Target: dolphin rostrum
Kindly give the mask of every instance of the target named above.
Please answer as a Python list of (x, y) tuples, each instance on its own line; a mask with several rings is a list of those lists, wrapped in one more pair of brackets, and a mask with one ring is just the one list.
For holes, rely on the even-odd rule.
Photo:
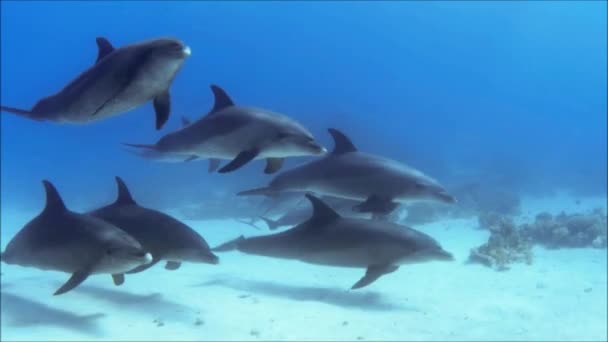
[(307, 263), (343, 267), (366, 268), (366, 274), (353, 285), (352, 289), (362, 288), (372, 283), (383, 275), (396, 271), (400, 265), (436, 260), (453, 260), (452, 255), (444, 250), (434, 239), (423, 233), (407, 227), (383, 221), (342, 217), (321, 200), (307, 193), (307, 197), (312, 204), (313, 213), (309, 220), (283, 232), (269, 235), (247, 238), (242, 236), (212, 249), (218, 251), (238, 250), (245, 253), (277, 258), (298, 260)]
[(183, 261), (200, 263), (217, 264), (219, 260), (217, 256), (212, 253), (205, 239), (190, 227), (170, 216), (158, 211), (139, 206), (132, 197), (125, 183), (120, 177), (116, 177), (118, 189), (118, 196), (114, 203), (88, 213), (93, 216), (116, 225), (137, 239), (142, 245), (147, 250), (152, 254), (152, 262), (132, 270), (126, 273), (136, 273), (144, 270), (163, 260), (167, 261), (165, 268), (171, 270), (178, 269)]
[(33, 267), (44, 270), (55, 270), (72, 274), (69, 280), (56, 291), (54, 295), (62, 294), (71, 290), (86, 280), (89, 275), (98, 273), (111, 274), (116, 285), (121, 285), (124, 281), (122, 273), (150, 262), (152, 258), (133, 237), (117, 227), (100, 219), (68, 210), (56, 189), (50, 182), (43, 181), (46, 192), (46, 206), (40, 214), (24, 226), (8, 244), (1, 256), (2, 261), (8, 264)]
[(87, 123), (126, 112), (152, 100), (156, 114), (156, 129), (160, 129), (168, 119), (170, 110), (170, 101), (169, 88), (177, 73), (190, 53), (190, 49), (177, 39), (163, 38), (143, 41), (118, 48), (114, 48), (106, 38), (98, 37), (96, 41), (98, 46), (98, 56), (94, 64), (56, 94), (40, 99), (31, 110), (2, 106), (1, 110), (36, 120), (78, 124)]
[(362, 201), (364, 202), (354, 207), (354, 211), (382, 214), (388, 214), (397, 207), (399, 203), (411, 200), (436, 200), (453, 204), (456, 200), (434, 179), (415, 169), (393, 160), (375, 155), (358, 151), (351, 141), (340, 131), (330, 128), (329, 132), (333, 137), (335, 144), (334, 150), (325, 157), (283, 172), (277, 175), (267, 187), (240, 192), (239, 195), (271, 195), (282, 192), (309, 192)]
[(254, 159), (266, 159), (265, 173), (274, 173), (281, 168), (285, 157), (319, 155), (327, 151), (317, 143), (311, 133), (298, 122), (284, 115), (263, 109), (236, 105), (223, 89), (215, 85), (210, 86), (215, 98), (214, 106), (208, 114), (193, 122), (184, 122), (184, 126), (177, 130), (164, 136), (153, 145), (139, 144), (124, 144), (137, 149), (139, 155), (145, 158), (161, 161), (172, 161), (180, 154), (183, 161), (210, 158), (210, 173), (219, 167), (220, 159), (232, 160), (220, 169), (220, 173), (234, 171)]

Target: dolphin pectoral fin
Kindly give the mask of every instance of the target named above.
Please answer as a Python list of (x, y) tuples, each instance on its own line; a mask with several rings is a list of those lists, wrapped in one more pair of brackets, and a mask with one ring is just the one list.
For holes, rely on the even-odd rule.
[(233, 171), (241, 167), (247, 163), (255, 158), (260, 152), (256, 147), (252, 149), (240, 152), (234, 159), (223, 167), (217, 172), (221, 173), (225, 173)]
[(127, 274), (132, 274), (141, 272), (153, 266), (161, 260), (161, 258), (159, 258), (153, 257), (153, 259), (150, 263), (142, 265), (139, 266), (129, 271), (125, 272)]
[(193, 155), (189, 157), (184, 160), (184, 162), (188, 162), (192, 161), (199, 158), (197, 157), (199, 156)]
[(92, 265), (80, 270), (72, 274), (68, 281), (61, 286), (53, 295), (60, 295), (69, 291), (76, 287), (86, 280), (90, 274), (93, 268)]
[(398, 207), (398, 203), (393, 202), (391, 198), (387, 198), (375, 195), (371, 195), (364, 202), (354, 206), (353, 211), (364, 213), (368, 212), (373, 213), (387, 214), (391, 212)]
[(109, 41), (109, 40), (104, 37), (98, 37), (97, 36), (96, 41), (98, 48), (98, 56), (96, 60), (96, 64), (97, 63), (102, 59), (109, 54), (114, 51), (114, 47), (112, 45)]
[(216, 247), (212, 248), (211, 249), (212, 252), (219, 252), (230, 251), (238, 249), (238, 245), (241, 241), (245, 240), (245, 237), (241, 235), (237, 238), (226, 242)]
[(156, 117), (156, 130), (160, 130), (167, 121), (169, 117), (170, 109), (170, 95), (168, 89), (166, 91), (154, 98), (153, 104), (154, 106)]
[(282, 158), (267, 158), (267, 162), (264, 171), (267, 174), (271, 174), (276, 172), (282, 167), (284, 159)]
[(220, 165), (220, 160), (218, 159), (210, 158), (209, 161), (208, 168), (208, 172), (211, 173), (215, 172), (219, 167)]
[(170, 270), (176, 270), (181, 267), (181, 262), (171, 261), (167, 261), (166, 266), (165, 264), (165, 269)]
[(364, 276), (356, 283), (351, 287), (352, 290), (362, 288), (369, 285), (385, 274), (391, 273), (397, 270), (399, 266), (388, 264), (382, 265), (372, 265), (368, 267)]
[(124, 283), (125, 279), (125, 278), (124, 274), (112, 274), (112, 278), (115, 285), (118, 286), (122, 285)]

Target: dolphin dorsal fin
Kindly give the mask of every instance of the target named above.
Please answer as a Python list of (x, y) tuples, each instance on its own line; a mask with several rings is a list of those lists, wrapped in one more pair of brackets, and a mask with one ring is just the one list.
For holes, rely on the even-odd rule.
[(62, 199), (54, 185), (48, 180), (43, 180), (43, 184), (45, 189), (46, 195), (46, 202), (44, 212), (57, 212), (68, 211)]
[(98, 48), (98, 56), (96, 62), (96, 63), (112, 52), (114, 51), (114, 47), (112, 45), (109, 41), (109, 40), (103, 37), (98, 37), (97, 36), (96, 41)]
[(210, 85), (211, 89), (214, 95), (214, 105), (209, 114), (212, 114), (222, 110), (223, 109), (232, 106), (234, 106), (234, 102), (232, 100), (225, 91), (220, 87), (216, 85)]
[(309, 220), (316, 220), (314, 221), (320, 220), (324, 222), (330, 221), (335, 219), (340, 218), (340, 215), (333, 209), (320, 199), (310, 194), (305, 194), (306, 198), (311, 202), (313, 208), (313, 212), (312, 216)]
[(124, 182), (120, 177), (117, 176), (115, 177), (118, 189), (118, 195), (116, 200), (114, 204), (126, 205), (131, 204), (136, 204), (131, 195), (129, 190)]
[(330, 153), (335, 154), (341, 154), (351, 152), (356, 152), (357, 148), (353, 144), (349, 138), (339, 130), (333, 128), (329, 128), (328, 130), (332, 137), (334, 141), (334, 150)]

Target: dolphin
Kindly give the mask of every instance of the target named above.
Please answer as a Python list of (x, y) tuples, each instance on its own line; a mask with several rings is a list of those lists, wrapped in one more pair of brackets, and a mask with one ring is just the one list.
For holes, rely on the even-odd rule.
[[(311, 216), (312, 212), (310, 205), (306, 205), (304, 206), (298, 207), (285, 213), (274, 220), (264, 216), (259, 216), (267, 225), (269, 230), (275, 230), (284, 226), (293, 226), (303, 222)], [(356, 201), (328, 196), (323, 196), (321, 199), (333, 209), (342, 215), (349, 217), (366, 217), (370, 215), (357, 213), (352, 211), (352, 207), (360, 203), (359, 201)]]
[(81, 124), (95, 121), (129, 111), (147, 102), (152, 99), (156, 115), (156, 129), (160, 129), (168, 119), (170, 110), (170, 100), (169, 87), (188, 56), (191, 50), (180, 41), (173, 38), (162, 38), (144, 41), (116, 48), (103, 36), (96, 39), (98, 50), (96, 62), (56, 94), (40, 99), (31, 110), (0, 106), (1, 110), (36, 120), (62, 123)]
[(193, 122), (187, 122), (179, 129), (162, 137), (154, 144), (124, 144), (130, 147), (141, 150), (140, 156), (157, 161), (166, 161), (173, 160), (176, 154), (182, 155), (185, 162), (199, 158), (210, 159), (210, 172), (215, 171), (220, 165), (220, 159), (232, 160), (220, 169), (219, 173), (224, 173), (234, 171), (254, 159), (266, 159), (265, 174), (274, 173), (282, 167), (284, 158), (294, 156), (322, 155), (327, 150), (316, 142), (312, 134), (298, 122), (284, 115), (263, 109), (236, 105), (223, 89), (216, 85), (210, 85), (214, 96), (214, 106), (208, 114)]
[(2, 262), (28, 267), (33, 267), (44, 270), (54, 270), (73, 274), (53, 295), (58, 295), (68, 292), (83, 282), (92, 274), (111, 274), (116, 285), (124, 283), (124, 278), (121, 274), (138, 266), (146, 264), (152, 260), (152, 256), (131, 236), (117, 227), (100, 219), (68, 210), (56, 189), (48, 180), (43, 181), (46, 193), (46, 205), (42, 212), (23, 227), (8, 244), (1, 256)]
[(152, 262), (129, 271), (128, 274), (140, 272), (154, 265), (162, 260), (168, 260), (164, 267), (169, 270), (174, 270), (180, 267), (182, 261), (212, 264), (218, 264), (219, 260), (217, 256), (212, 253), (205, 239), (190, 227), (170, 216), (158, 211), (139, 206), (132, 197), (125, 183), (120, 177), (116, 177), (118, 192), (117, 199), (111, 204), (92, 211), (87, 214), (116, 225), (137, 239), (152, 255)]
[(296, 260), (313, 264), (344, 267), (366, 268), (366, 274), (350, 288), (358, 289), (369, 285), (383, 275), (396, 271), (400, 265), (436, 260), (453, 260), (452, 255), (446, 251), (431, 237), (423, 233), (407, 227), (388, 222), (343, 217), (318, 198), (308, 194), (306, 196), (313, 206), (313, 213), (309, 220), (283, 232), (262, 236), (247, 238), (241, 236), (211, 250), (221, 251), (237, 250), (244, 253), (279, 258)]
[(336, 129), (330, 128), (329, 132), (335, 141), (334, 151), (322, 158), (281, 173), (274, 178), (267, 187), (240, 192), (238, 195), (271, 195), (282, 192), (310, 192), (360, 201), (364, 201), (352, 208), (359, 212), (370, 212), (376, 214), (388, 214), (396, 208), (398, 204), (413, 200), (436, 200), (452, 204), (456, 201), (436, 180), (411, 167), (390, 159), (375, 155), (358, 151), (349, 138)]

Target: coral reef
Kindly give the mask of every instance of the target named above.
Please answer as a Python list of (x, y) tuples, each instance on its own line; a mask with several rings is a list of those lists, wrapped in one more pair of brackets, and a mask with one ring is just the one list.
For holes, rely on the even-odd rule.
[(487, 227), (491, 233), (488, 242), (478, 247), (471, 249), (468, 262), (473, 263), (479, 263), (492, 268), (498, 271), (508, 270), (511, 263), (524, 262), (531, 265), (533, 259), (531, 242), (523, 235), (521, 231), (515, 224), (511, 218), (500, 215), (489, 219), (480, 217), (480, 226), (488, 225)]
[(492, 211), (488, 212), (484, 212), (478, 215), (478, 219), (479, 229), (487, 229), (493, 231), (500, 230), (504, 226), (509, 226), (513, 224), (513, 220), (508, 216), (503, 215)]
[(572, 247), (583, 247), (606, 248), (607, 244), (607, 220), (606, 215), (603, 209), (598, 208), (588, 213), (567, 214), (563, 212), (558, 215), (554, 216), (546, 212), (538, 214), (532, 224), (526, 224), (522, 225), (522, 229), (523, 233), (536, 243), (543, 245), (549, 248)]
[(478, 217), (479, 227), (490, 231), (490, 236), (488, 242), (478, 247), (471, 249), (468, 262), (479, 263), (498, 270), (508, 270), (508, 264), (516, 262), (524, 262), (528, 264), (532, 263), (532, 244), (539, 244), (549, 248), (575, 247), (607, 248), (607, 217), (603, 209), (598, 208), (589, 213), (567, 214), (563, 212), (555, 216), (545, 212), (538, 214), (533, 223), (516, 226), (511, 217), (491, 212), (482, 214)]

